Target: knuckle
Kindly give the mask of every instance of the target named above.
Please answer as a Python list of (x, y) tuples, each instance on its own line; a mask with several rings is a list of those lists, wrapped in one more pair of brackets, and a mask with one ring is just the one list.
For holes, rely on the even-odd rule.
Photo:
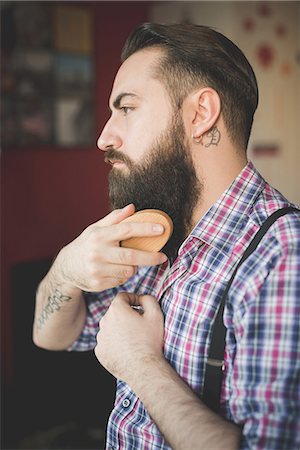
[[(105, 315), (104, 315), (99, 322), (99, 329), (102, 329), (105, 323)], [(98, 331), (97, 337), (97, 341), (101, 340), (100, 339), (100, 334)]]
[(111, 305), (111, 306), (115, 306), (122, 302), (126, 296), (126, 293), (122, 292), (119, 292), (115, 297)]
[(124, 239), (125, 238), (131, 237), (132, 231), (132, 225), (129, 223), (122, 223), (121, 225), (120, 223), (121, 231)]
[(129, 266), (127, 267), (126, 276), (129, 278), (135, 275), (136, 271), (136, 267), (134, 266)]
[(89, 288), (90, 286), (91, 291), (95, 292), (100, 291), (103, 289), (103, 280), (101, 276), (97, 270), (90, 270), (87, 276), (88, 282)]
[(96, 233), (96, 229), (95, 224), (94, 226), (93, 224), (89, 226), (84, 230), (83, 235), (84, 235), (89, 239), (93, 238), (93, 237)]
[(134, 273), (134, 268), (130, 266), (126, 267), (125, 267), (119, 271), (118, 276), (121, 279), (127, 279), (131, 277)]
[(118, 309), (118, 305), (120, 301), (120, 300), (117, 295), (113, 300), (109, 308), (107, 313), (105, 313), (110, 315), (110, 317), (113, 317), (115, 313), (115, 310)]
[(119, 253), (119, 260), (121, 264), (130, 264), (133, 259), (133, 251), (132, 249), (128, 249), (120, 248)]
[(118, 293), (114, 298), (109, 308), (109, 310), (111, 310), (115, 309), (116, 305), (116, 304), (120, 302), (120, 293)]
[(93, 262), (90, 261), (89, 265), (88, 263), (86, 269), (88, 276), (92, 283), (98, 279), (98, 270), (97, 265)]
[(129, 278), (124, 278), (118, 277), (120, 278), (116, 278), (116, 286), (120, 286), (124, 284), (127, 280)]
[(92, 246), (98, 244), (100, 239), (102, 238), (102, 230), (99, 226), (91, 225), (87, 230), (87, 237), (89, 244), (90, 245)]
[(94, 353), (97, 359), (100, 361), (100, 360), (102, 356), (101, 351), (101, 347), (100, 349), (99, 342), (94, 349)]
[(90, 269), (93, 269), (95, 267), (97, 258), (97, 253), (94, 249), (90, 249), (86, 254), (86, 258), (87, 264)]
[(95, 292), (101, 289), (101, 286), (98, 279), (91, 279), (90, 282), (90, 287), (93, 292)]

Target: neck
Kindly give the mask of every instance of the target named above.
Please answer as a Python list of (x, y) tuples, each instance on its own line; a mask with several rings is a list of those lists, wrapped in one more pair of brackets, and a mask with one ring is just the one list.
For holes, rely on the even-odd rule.
[(210, 208), (222, 195), (229, 187), (247, 163), (246, 153), (241, 151), (237, 152), (233, 147), (227, 149), (223, 148), (222, 149), (214, 148), (210, 150), (211, 154), (206, 155), (206, 158), (200, 159), (201, 163), (195, 164), (198, 178), (202, 186), (201, 193), (193, 211), (192, 220), (192, 229)]

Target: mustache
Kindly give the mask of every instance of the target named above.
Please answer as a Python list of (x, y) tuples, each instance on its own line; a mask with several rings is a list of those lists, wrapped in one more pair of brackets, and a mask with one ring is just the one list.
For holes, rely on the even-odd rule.
[(112, 163), (116, 161), (119, 161), (125, 164), (130, 167), (134, 166), (133, 165), (133, 163), (130, 158), (125, 155), (121, 152), (115, 149), (112, 148), (108, 150), (107, 149), (104, 160), (107, 163)]

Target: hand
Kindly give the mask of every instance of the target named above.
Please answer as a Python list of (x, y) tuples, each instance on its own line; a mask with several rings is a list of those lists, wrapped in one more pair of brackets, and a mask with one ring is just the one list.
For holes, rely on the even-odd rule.
[(62, 249), (57, 259), (56, 264), (58, 270), (63, 276), (63, 281), (71, 287), (92, 292), (96, 292), (122, 284), (128, 279), (135, 274), (138, 265), (157, 265), (163, 263), (168, 258), (160, 252), (149, 252), (119, 247), (119, 242), (130, 237), (145, 236), (153, 236), (158, 234), (162, 234), (163, 230), (159, 231), (157, 225), (148, 223), (120, 223), (127, 217), (131, 216), (135, 210), (132, 204), (120, 210), (115, 210), (102, 219), (86, 228), (79, 237)]
[[(241, 428), (233, 424), (214, 413), (206, 407), (188, 385), (178, 374), (164, 357), (163, 352), (164, 328), (163, 317), (157, 300), (150, 295), (140, 296), (134, 294), (122, 293), (116, 296), (106, 314), (100, 321), (100, 330), (97, 336), (97, 345), (95, 349), (95, 354), (100, 363), (117, 378), (127, 383), (141, 401), (151, 417), (173, 449), (183, 450), (200, 448), (207, 449), (229, 449), (236, 450), (240, 448)], [(133, 305), (140, 305), (143, 310), (142, 314), (133, 309)]]
[[(107, 312), (100, 322), (100, 330), (97, 336), (97, 345), (95, 348), (95, 354), (100, 363), (111, 373), (117, 378), (133, 385), (134, 377), (139, 377), (145, 369), (146, 363), (156, 359), (160, 360), (163, 359), (164, 322), (162, 313), (159, 305), (156, 299), (150, 295), (138, 296), (136, 294), (120, 293), (115, 298)], [(143, 312), (133, 309), (132, 306), (141, 306)]]

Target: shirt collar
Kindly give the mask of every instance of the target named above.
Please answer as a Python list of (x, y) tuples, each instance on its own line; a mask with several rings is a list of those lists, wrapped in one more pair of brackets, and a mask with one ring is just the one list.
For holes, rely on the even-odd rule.
[[(247, 219), (255, 201), (264, 188), (266, 183), (250, 161), (219, 199), (207, 212), (199, 221), (191, 233), (188, 239), (195, 238), (214, 247), (226, 254), (228, 254), (229, 249), (236, 241), (242, 227)], [(183, 250), (183, 245), (180, 250)]]

